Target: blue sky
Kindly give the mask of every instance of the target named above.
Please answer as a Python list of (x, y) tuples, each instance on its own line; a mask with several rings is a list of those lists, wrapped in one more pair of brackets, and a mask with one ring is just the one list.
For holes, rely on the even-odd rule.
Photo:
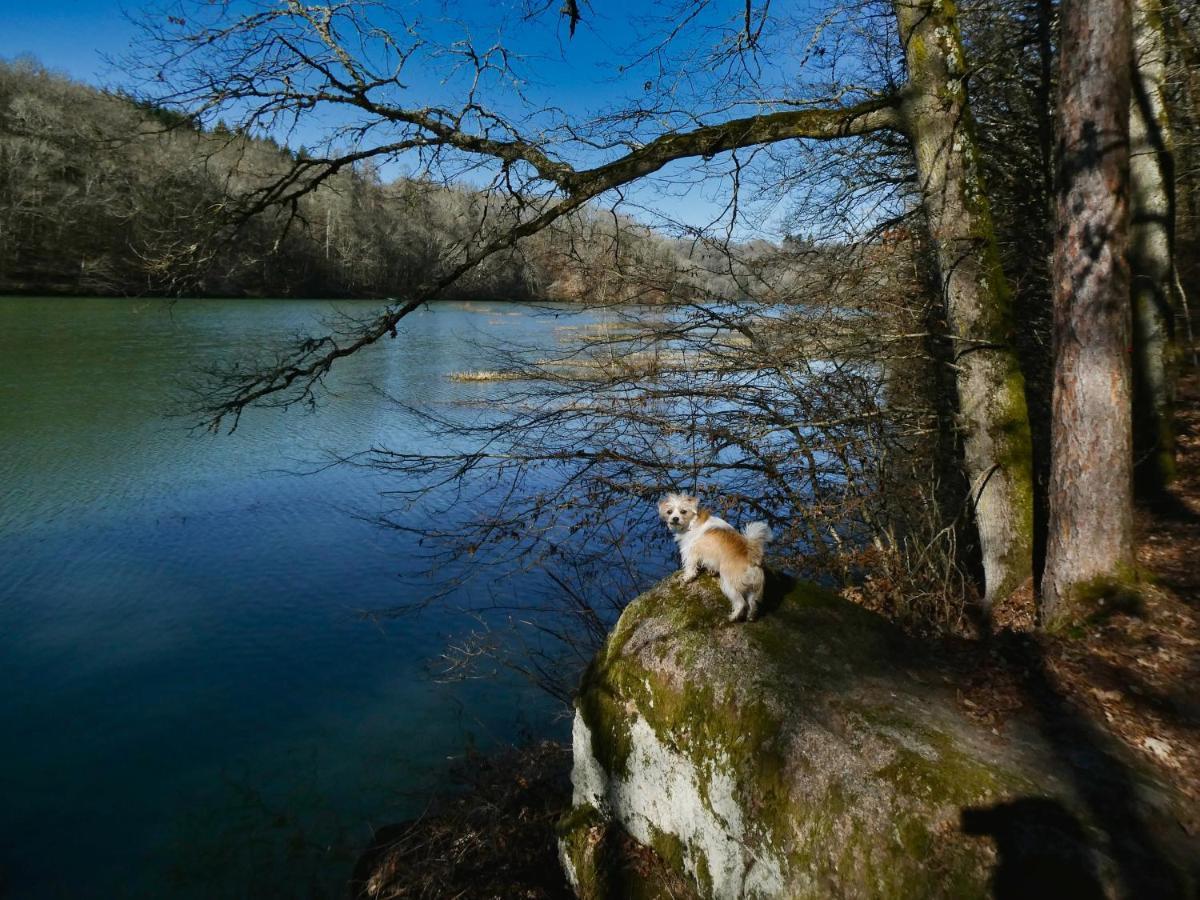
[(97, 84), (112, 80), (114, 74), (102, 58), (102, 54), (119, 55), (127, 47), (135, 31), (118, 4), (99, 0), (57, 0), (52, 2), (26, 4), (14, 2), (6, 3), (3, 17), (5, 26), (0, 32), (0, 56), (11, 57), (23, 54), (32, 54), (48, 67), (77, 79)]
[[(120, 3), (97, 0), (52, 0), (33, 4), (6, 3), (0, 35), (0, 58), (31, 54), (52, 70), (98, 85), (120, 84), (126, 77), (121, 68), (108, 63), (105, 58), (120, 58), (139, 33), (134, 21), (144, 10), (135, 0)], [(613, 83), (604, 81), (599, 66), (612, 58), (618, 48), (611, 43), (614, 33), (619, 37), (621, 20), (644, 10), (646, 5), (621, 1), (592, 11), (571, 40), (551, 12), (542, 19), (547, 27), (533, 27), (515, 41), (512, 36), (514, 14), (519, 11), (515, 3), (468, 1), (454, 6), (454, 18), (473, 25), (476, 38), (484, 42), (504, 17), (509, 19), (509, 42), (530, 57), (556, 63), (553, 74), (560, 101), (565, 97), (578, 104), (602, 102), (612, 94)], [(412, 4), (429, 7), (431, 18), (444, 15), (443, 3)]]
[[(568, 40), (565, 24), (556, 14), (561, 3), (551, 0), (546, 13), (533, 23), (522, 21), (520, 0), (406, 3), (400, 0), (392, 5), (424, 20), (422, 27), (449, 37), (466, 28), (482, 46), (497, 38), (526, 57), (523, 70), (531, 75), (527, 87), (534, 100), (546, 99), (573, 114), (595, 111), (639, 94), (645, 79), (657, 76), (653, 62), (622, 72), (613, 62), (627, 57), (637, 20), (666, 6), (621, 0), (583, 5), (585, 17), (573, 39)], [(108, 61), (125, 55), (138, 32), (126, 11), (138, 14), (137, 0), (123, 6), (101, 0), (53, 0), (37, 4), (9, 4), (0, 38), (0, 57), (31, 54), (51, 69), (92, 84), (117, 87), (127, 83), (128, 74)], [(671, 217), (695, 224), (708, 223), (722, 208), (727, 186), (721, 178), (687, 187), (645, 184), (630, 189), (631, 214), (649, 218), (635, 209), (638, 204), (658, 208)], [(706, 26), (719, 26), (745, 9), (743, 3), (714, 3), (708, 21), (698, 20), (698, 34)], [(720, 75), (698, 71), (686, 73), (684, 90), (703, 93)], [(435, 77), (421, 85), (421, 74), (415, 74), (414, 92), (428, 91), (432, 95), (447, 89)], [(302, 129), (288, 138), (290, 144), (316, 144), (316, 125), (310, 134)]]

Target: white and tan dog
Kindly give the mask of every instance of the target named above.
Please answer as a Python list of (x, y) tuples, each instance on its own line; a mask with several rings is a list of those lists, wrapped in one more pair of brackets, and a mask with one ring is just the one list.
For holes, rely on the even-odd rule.
[(719, 575), (721, 589), (733, 606), (728, 621), (752, 620), (757, 616), (764, 589), (765, 578), (762, 563), (764, 546), (773, 536), (769, 526), (762, 522), (749, 523), (741, 534), (725, 521), (700, 508), (697, 498), (688, 495), (672, 493), (663, 498), (658, 505), (659, 514), (672, 532), (679, 547), (683, 567), (682, 577), (685, 582), (694, 581), (702, 568)]

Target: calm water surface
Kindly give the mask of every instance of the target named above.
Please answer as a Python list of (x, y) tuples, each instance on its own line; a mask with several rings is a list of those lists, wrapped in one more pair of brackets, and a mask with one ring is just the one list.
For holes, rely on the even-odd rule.
[[(379, 623), (358, 614), (420, 598), (424, 566), (412, 537), (378, 528), (360, 518), (383, 509), (381, 475), (340, 466), (305, 476), (294, 474), (330, 453), (349, 453), (378, 444), (408, 450), (430, 446), (430, 438), (364, 384), (376, 384), (414, 406), (435, 410), (495, 393), (496, 385), (451, 383), (448, 372), (484, 366), (474, 342), (482, 336), (551, 341), (555, 321), (511, 305), (445, 304), (407, 318), (397, 339), (344, 362), (330, 382), (336, 397), (313, 414), (255, 410), (232, 436), (198, 434), (164, 415), (187, 374), (307, 327), (336, 307), (323, 301), (190, 301), (0, 298), (0, 826), (0, 895), (13, 897), (226, 896), (333, 896), (371, 826), (415, 814), (469, 741), (484, 746), (528, 730), (538, 735), (566, 730), (545, 700), (523, 684), (501, 680), (444, 686), (428, 677), (428, 662), (466, 622), (450, 611)], [(453, 600), (469, 606), (474, 588), (465, 587)], [(369, 305), (337, 304), (364, 313)]]

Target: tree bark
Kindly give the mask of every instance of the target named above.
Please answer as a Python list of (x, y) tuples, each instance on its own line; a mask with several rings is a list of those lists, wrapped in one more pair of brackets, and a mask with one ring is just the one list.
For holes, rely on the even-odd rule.
[(1178, 305), (1174, 250), (1176, 208), (1172, 135), (1164, 96), (1166, 56), (1161, 0), (1135, 0), (1133, 7), (1134, 51), (1133, 85), (1130, 115), (1130, 176), (1131, 190), (1130, 263), (1132, 280), (1135, 474), (1139, 487), (1151, 497), (1166, 489), (1175, 476), (1174, 398), (1176, 361), (1175, 316)]
[(1130, 335), (1130, 280), (1127, 257), (1129, 230), (1129, 118), (1131, 54), (1131, 0), (1064, 0), (1062, 7), (1062, 43), (1058, 113), (1059, 150), (1057, 216), (1053, 268), (1055, 363), (1051, 432), (1050, 514), (1046, 566), (1042, 583), (1042, 623), (1053, 626), (1071, 618), (1075, 601), (1111, 582), (1129, 579), (1132, 569), (1132, 445)]
[(1012, 298), (1001, 264), (967, 98), (964, 55), (953, 4), (947, 0), (897, 0), (894, 6), (905, 51), (909, 82), (905, 94), (904, 117), (913, 146), (932, 243), (936, 255), (954, 353), (960, 424), (963, 432), (964, 462), (982, 551), (986, 607), (1002, 601), (1024, 586), (1032, 586), (1033, 508), (1032, 451), (1024, 382), (1013, 340)]

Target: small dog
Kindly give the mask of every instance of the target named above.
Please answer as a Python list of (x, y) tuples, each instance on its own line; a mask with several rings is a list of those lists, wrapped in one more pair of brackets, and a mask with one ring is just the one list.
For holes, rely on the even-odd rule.
[(763, 522), (749, 523), (741, 534), (725, 521), (700, 508), (696, 497), (673, 493), (663, 498), (658, 505), (659, 514), (673, 534), (679, 548), (683, 567), (682, 576), (684, 582), (692, 582), (703, 568), (719, 576), (721, 589), (732, 605), (729, 622), (756, 619), (763, 594), (765, 578), (762, 563), (764, 545), (773, 539), (769, 526)]

